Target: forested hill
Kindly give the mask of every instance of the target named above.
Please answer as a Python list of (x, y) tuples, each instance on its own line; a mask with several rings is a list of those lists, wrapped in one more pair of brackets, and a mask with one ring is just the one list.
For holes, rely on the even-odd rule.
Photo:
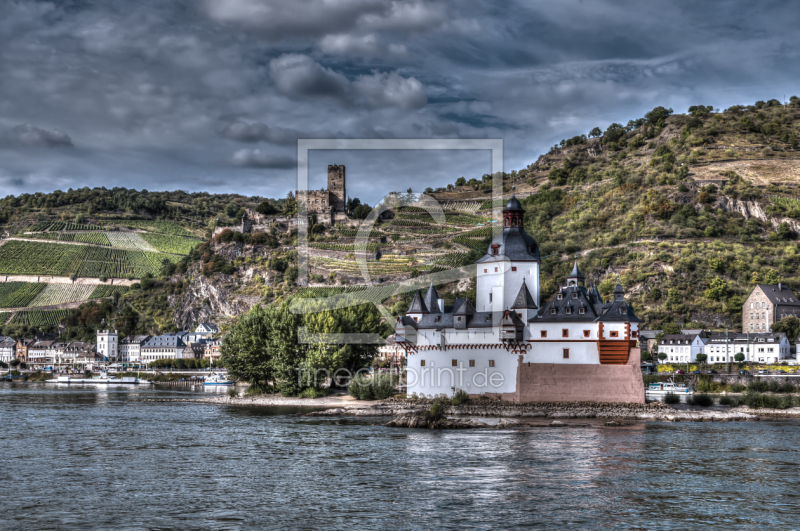
[[(565, 255), (581, 254), (581, 268), (606, 294), (620, 277), (639, 314), (651, 327), (665, 321), (741, 326), (741, 303), (756, 282), (776, 283), (781, 280), (796, 290), (800, 289), (798, 234), (800, 230), (800, 100), (794, 96), (786, 106), (775, 100), (715, 111), (711, 106), (692, 106), (686, 114), (674, 114), (671, 109), (657, 107), (643, 117), (566, 139), (527, 167), (507, 176), (506, 188), (515, 177), (520, 195), (525, 195), (526, 227), (542, 245), (542, 256), (560, 252), (561, 256), (545, 260), (543, 282), (545, 292), (552, 295), (572, 265)], [(462, 179), (463, 186), (441, 196), (455, 195), (471, 187)]]

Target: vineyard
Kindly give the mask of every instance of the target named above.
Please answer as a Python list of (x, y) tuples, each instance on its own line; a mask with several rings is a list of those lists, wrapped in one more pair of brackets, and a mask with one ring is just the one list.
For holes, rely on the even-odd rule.
[(59, 231), (100, 231), (104, 230), (103, 227), (84, 224), (78, 224), (69, 222), (55, 221), (42, 221), (26, 229), (27, 232), (44, 231), (48, 231), (52, 232)]
[(198, 240), (171, 235), (148, 233), (144, 233), (139, 235), (153, 248), (159, 251), (166, 253), (182, 255), (186, 255), (190, 254), (193, 248), (202, 242)]
[(45, 288), (46, 284), (38, 283), (14, 282), (9, 282), (0, 284), (0, 308), (11, 308), (28, 306), (31, 301)]
[(26, 325), (34, 327), (52, 326), (56, 326), (69, 315), (69, 310), (32, 310), (30, 311), (20, 311), (16, 313), (9, 323), (12, 325)]
[(474, 213), (480, 210), (482, 205), (478, 202), (447, 202), (442, 205), (443, 210), (450, 211), (455, 211), (469, 213)]
[(71, 241), (104, 246), (110, 246), (111, 244), (109, 240), (103, 232), (89, 232), (87, 233), (60, 233), (58, 239), (60, 241)]
[[(356, 248), (354, 244), (344, 244), (325, 242), (313, 242), (308, 244), (309, 247), (318, 249), (347, 252), (353, 252)], [(358, 250), (365, 250), (373, 253), (379, 249), (381, 244), (373, 243), (368, 243), (365, 245), (359, 245)]]
[(80, 301), (88, 299), (94, 290), (95, 286), (91, 285), (50, 284), (44, 288), (28, 306), (34, 307), (49, 306), (63, 304)]
[(177, 261), (177, 257), (167, 254), (87, 246), (80, 246), (30, 241), (14, 241), (6, 242), (0, 255), (0, 271), (6, 274), (69, 276), (123, 278), (140, 278), (147, 273), (158, 274), (164, 260)]
[(141, 229), (153, 232), (193, 238), (196, 236), (176, 223), (166, 221), (154, 220), (137, 220), (115, 219), (108, 219), (109, 223), (126, 227), (132, 229)]
[(7, 312), (0, 312), (0, 325), (5, 324), (11, 314)]
[(466, 252), (451, 252), (435, 258), (427, 262), (428, 265), (439, 265), (446, 266), (449, 268), (456, 268), (468, 265), (471, 263)]
[(110, 285), (97, 285), (89, 296), (90, 299), (109, 297), (111, 297), (116, 293), (124, 294), (128, 289), (128, 288), (124, 286)]
[(107, 232), (106, 235), (112, 247), (116, 248), (125, 249), (158, 252), (155, 248), (142, 238), (139, 233), (129, 232)]

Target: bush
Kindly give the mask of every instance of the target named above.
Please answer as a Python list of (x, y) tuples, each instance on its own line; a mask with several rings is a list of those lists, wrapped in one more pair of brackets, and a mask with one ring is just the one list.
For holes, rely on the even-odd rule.
[(298, 394), (298, 398), (317, 398), (326, 396), (327, 392), (317, 388), (311, 387), (304, 390)]
[(356, 399), (359, 400), (372, 400), (374, 396), (373, 391), (373, 386), (371, 380), (363, 374), (359, 374), (354, 378), (352, 379), (348, 387), (348, 393)]
[(730, 391), (738, 393), (743, 391), (747, 388), (744, 385), (736, 383), (737, 384), (732, 384), (730, 387)]
[(232, 387), (227, 391), (229, 397), (230, 397), (234, 398), (238, 396), (238, 393), (236, 389)]
[(678, 395), (674, 393), (668, 393), (664, 395), (664, 402), (667, 404), (675, 404), (680, 402), (680, 399)]
[(390, 374), (386, 374), (382, 375), (375, 375), (373, 378), (373, 395), (375, 399), (382, 400), (392, 397), (396, 393), (397, 377)]
[(734, 397), (726, 396), (722, 396), (719, 401), (720, 405), (735, 407), (738, 405), (738, 399), (737, 401)]
[(448, 400), (444, 398), (436, 398), (433, 402), (427, 414), (428, 420), (433, 421), (443, 418), (447, 407), (449, 406)]
[(708, 407), (713, 405), (713, 400), (711, 396), (707, 394), (702, 393), (698, 394), (692, 396), (692, 405), (695, 405), (703, 407)]
[(468, 393), (461, 389), (458, 389), (454, 395), (452, 402), (453, 405), (456, 406), (469, 402), (469, 397)]

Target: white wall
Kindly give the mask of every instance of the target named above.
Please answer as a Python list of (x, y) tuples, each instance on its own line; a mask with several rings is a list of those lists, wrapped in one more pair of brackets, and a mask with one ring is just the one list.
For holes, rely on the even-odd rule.
[[(516, 379), (518, 360), (518, 355), (512, 354), (503, 347), (487, 349), (442, 349), (423, 350), (408, 356), (408, 390), (408, 394), (432, 396), (442, 394), (452, 396), (454, 387), (465, 391), (470, 394), (499, 393), (511, 393), (516, 391)], [(475, 361), (475, 367), (468, 366), (470, 359)], [(457, 360), (457, 367), (452, 367), (452, 360)], [(489, 360), (494, 360), (494, 367), (489, 367)], [(421, 360), (425, 360), (425, 367), (420, 366)]]

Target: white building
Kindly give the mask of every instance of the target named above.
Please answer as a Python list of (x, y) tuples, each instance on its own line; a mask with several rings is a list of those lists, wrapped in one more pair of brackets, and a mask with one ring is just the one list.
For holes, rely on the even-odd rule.
[(97, 354), (105, 360), (111, 363), (117, 362), (119, 355), (118, 334), (116, 330), (112, 332), (108, 330), (97, 330)]
[(152, 337), (148, 335), (131, 335), (126, 337), (119, 342), (119, 357), (121, 362), (126, 363), (139, 363), (141, 360), (141, 347)]
[(692, 363), (696, 361), (696, 355), (703, 352), (704, 341), (707, 341), (707, 336), (701, 337), (701, 334), (672, 334), (663, 336), (658, 346), (658, 354), (666, 354), (667, 358), (663, 361), (673, 363)]
[[(424, 299), (417, 290), (405, 317), (398, 318), (395, 328), (397, 342), (407, 350), (408, 378), (407, 392), (427, 395), (452, 394), (457, 388), (472, 394), (516, 395), (516, 400), (542, 396), (532, 383), (534, 375), (518, 378), (518, 369), (532, 363), (565, 379), (570, 375), (615, 374), (614, 370), (598, 370), (598, 366), (628, 364), (630, 349), (637, 339), (639, 320), (625, 300), (622, 287), (618, 284), (610, 301), (604, 301), (595, 287), (587, 289), (577, 263), (556, 296), (541, 308), (539, 298), (540, 255), (537, 243), (523, 229), (524, 209), (513, 195), (503, 211), (504, 230), (492, 240), (486, 255), (476, 262), (477, 272), (476, 303), (475, 307), (466, 299), (457, 299), (452, 307), (446, 307), (431, 284)], [(628, 381), (628, 371), (618, 371), (626, 391), (620, 390), (620, 401), (644, 401), (632, 389), (642, 387), (637, 359), (638, 382)], [(599, 376), (585, 385), (578, 376), (571, 385), (583, 385), (585, 389), (574, 388), (573, 396), (578, 397), (597, 384), (602, 388), (607, 383)]]
[(211, 335), (219, 333), (219, 327), (213, 323), (209, 323), (205, 322), (206, 323), (200, 323), (195, 330), (195, 332), (205, 334), (211, 334)]
[(378, 347), (378, 359), (387, 360), (392, 368), (400, 368), (404, 365), (405, 357), (405, 351), (396, 341), (396, 336), (393, 334), (386, 338), (386, 343)]
[(2, 340), (0, 340), (0, 362), (8, 364), (15, 358), (16, 348), (16, 341), (9, 337), (2, 337)]
[(707, 363), (722, 363), (735, 362), (735, 354), (743, 354), (745, 362), (768, 363), (778, 363), (789, 359), (791, 352), (791, 344), (784, 333), (729, 333), (726, 338), (725, 333), (710, 334), (708, 341), (704, 346), (703, 353), (708, 356)]
[(164, 334), (149, 338), (140, 348), (141, 353), (140, 357), (142, 362), (147, 363), (152, 361), (164, 359), (181, 359), (183, 352), (186, 345), (183, 340), (184, 333), (178, 333), (176, 334)]

